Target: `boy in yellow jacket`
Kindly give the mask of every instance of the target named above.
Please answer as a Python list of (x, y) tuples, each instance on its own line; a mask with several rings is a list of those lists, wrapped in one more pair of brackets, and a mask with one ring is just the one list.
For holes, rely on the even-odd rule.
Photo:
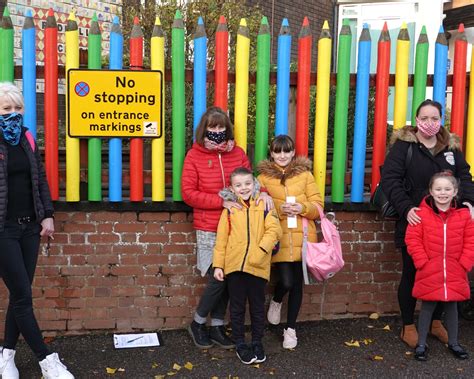
[[(262, 342), (265, 318), (265, 287), (270, 275), (270, 271), (272, 251), (282, 234), (279, 220), (275, 210), (265, 213), (263, 201), (256, 205), (255, 199), (258, 192), (259, 186), (251, 171), (246, 168), (238, 168), (231, 173), (230, 180), (230, 189), (223, 190), (220, 194), (226, 200), (232, 200), (238, 202), (242, 207), (223, 211), (219, 222), (213, 257), (214, 277), (218, 280), (223, 281), (225, 276), (228, 286), (230, 301), (230, 314), (232, 329), (232, 334), (236, 347), (237, 356), (244, 364), (259, 363), (266, 360)], [(245, 344), (245, 314), (247, 298), (249, 302), (252, 336), (252, 345)]]

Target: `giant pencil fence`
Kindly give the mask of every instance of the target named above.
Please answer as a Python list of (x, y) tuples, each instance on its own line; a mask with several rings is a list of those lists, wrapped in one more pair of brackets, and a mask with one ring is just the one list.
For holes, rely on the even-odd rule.
[[(347, 22), (343, 22), (338, 38), (337, 73), (331, 73), (331, 36), (328, 22), (324, 23), (317, 42), (317, 72), (311, 72), (312, 36), (309, 20), (305, 17), (298, 38), (298, 72), (290, 72), (292, 38), (287, 20), (283, 19), (278, 40), (277, 71), (270, 71), (270, 33), (267, 19), (263, 16), (258, 36), (250, 35), (245, 19), (241, 20), (236, 39), (236, 46), (229, 49), (229, 34), (225, 18), (221, 15), (216, 32), (215, 52), (207, 52), (207, 39), (204, 22), (200, 18), (194, 37), (193, 68), (184, 67), (185, 26), (181, 14), (177, 11), (168, 43), (170, 48), (165, 50), (165, 38), (159, 18), (156, 19), (151, 41), (151, 69), (164, 72), (166, 82), (171, 84), (172, 110), (162, 108), (164, 112), (172, 112), (171, 125), (163, 125), (171, 130), (171, 160), (166, 153), (164, 137), (155, 139), (151, 143), (151, 165), (143, 163), (143, 139), (132, 138), (124, 149), (121, 138), (99, 139), (90, 137), (85, 145), (79, 139), (66, 136), (65, 146), (58, 146), (58, 79), (66, 77), (67, 70), (80, 67), (80, 56), (76, 16), (71, 12), (66, 29), (66, 67), (59, 66), (56, 54), (57, 26), (53, 10), (49, 11), (45, 32), (45, 66), (36, 66), (35, 47), (35, 28), (31, 13), (27, 11), (22, 34), (22, 67), (13, 67), (13, 29), (8, 9), (4, 10), (0, 33), (0, 81), (23, 80), (26, 125), (36, 134), (36, 79), (45, 79), (45, 167), (54, 200), (62, 200), (59, 189), (65, 187), (65, 201), (72, 202), (82, 201), (80, 191), (81, 183), (87, 182), (87, 200), (116, 202), (127, 201), (144, 202), (144, 180), (151, 184), (151, 201), (166, 201), (166, 184), (171, 183), (172, 200), (181, 201), (180, 180), (186, 145), (186, 128), (195, 128), (208, 102), (228, 110), (229, 88), (235, 88), (234, 119), (236, 142), (246, 151), (248, 130), (255, 127), (254, 164), (267, 156), (268, 129), (274, 127), (275, 134), (288, 133), (296, 135), (298, 154), (313, 156), (315, 178), (324, 195), (329, 181), (332, 203), (344, 203), (349, 192), (351, 202), (360, 203), (366, 201), (368, 192), (373, 191), (380, 178), (379, 169), (386, 153), (388, 102), (389, 87), (394, 86), (395, 101), (393, 127), (400, 128), (407, 123), (407, 95), (409, 86), (413, 86), (413, 110), (424, 99), (427, 87), (432, 86), (434, 98), (445, 107), (446, 87), (453, 85), (453, 94), (450, 126), (464, 140), (467, 161), (474, 166), (474, 96), (465, 97), (467, 90), (474, 85), (473, 80), (467, 81), (466, 65), (467, 43), (461, 23), (454, 49), (454, 74), (447, 77), (447, 59), (448, 47), (442, 26), (435, 42), (435, 75), (427, 75), (428, 38), (423, 26), (416, 47), (415, 75), (409, 74), (409, 49), (411, 44), (405, 23), (401, 27), (396, 43), (396, 56), (390, 57), (391, 40), (385, 23), (377, 43), (377, 74), (369, 74), (371, 45), (369, 25), (365, 25), (358, 39), (357, 74), (351, 74), (349, 64), (353, 36)], [(118, 18), (114, 18), (110, 36), (109, 69), (136, 69), (143, 66), (143, 35), (137, 17), (130, 36), (130, 67), (123, 67), (123, 38)], [(101, 32), (98, 19), (93, 17), (88, 38), (87, 68), (102, 69)], [(366, 155), (368, 122), (369, 88), (375, 89), (375, 99), (372, 162)], [(194, 125), (185, 125), (185, 82), (193, 83)], [(353, 140), (347, 140), (348, 101), (350, 88), (355, 88), (355, 119)], [(256, 124), (247, 125), (249, 83), (256, 84)], [(290, 87), (296, 87), (297, 98), (296, 115), (296, 130), (288, 130)], [(269, 87), (276, 85), (275, 125), (269, 125)], [(249, 47), (253, 42), (257, 47), (257, 72), (249, 72)], [(330, 87), (336, 85), (334, 126), (329, 124)], [(316, 89), (315, 124), (309, 125), (310, 95)], [(236, 73), (229, 72), (228, 53), (236, 51)], [(60, 151), (65, 148), (65, 175), (60, 174)], [(214, 83), (214, 99), (206, 102), (208, 83)], [(208, 54), (215, 54), (215, 68), (206, 67)], [(334, 128), (334, 143), (328, 147), (328, 128)], [(171, 67), (165, 67), (165, 51), (171, 54)], [(395, 75), (389, 72), (390, 60), (396, 62)], [(308, 148), (310, 134), (314, 135), (313, 153)], [(81, 165), (85, 155), (87, 159), (86, 176)], [(103, 189), (104, 177), (108, 185)], [(352, 161), (347, 154), (352, 150)]]

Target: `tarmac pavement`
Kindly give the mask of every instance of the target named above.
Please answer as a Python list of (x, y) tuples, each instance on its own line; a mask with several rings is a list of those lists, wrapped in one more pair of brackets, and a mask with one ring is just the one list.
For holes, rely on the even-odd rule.
[[(412, 351), (399, 340), (400, 323), (397, 317), (384, 317), (374, 321), (368, 318), (348, 319), (301, 323), (297, 325), (298, 347), (291, 351), (281, 348), (282, 326), (267, 326), (263, 343), (268, 358), (264, 363), (246, 366), (239, 361), (234, 350), (226, 351), (216, 347), (206, 350), (196, 348), (186, 330), (166, 331), (161, 332), (163, 346), (150, 348), (114, 349), (112, 334), (103, 334), (55, 338), (49, 342), (51, 350), (57, 352), (76, 378), (214, 378), (347, 378), (474, 378), (474, 321), (460, 320), (460, 342), (473, 355), (468, 361), (460, 361), (450, 354), (447, 347), (433, 337), (429, 337), (429, 360), (425, 362), (414, 361)], [(16, 362), (21, 378), (42, 378), (35, 356), (22, 340), (17, 349)], [(107, 374), (107, 369), (117, 369), (114, 374)], [(357, 342), (360, 346), (347, 346)]]

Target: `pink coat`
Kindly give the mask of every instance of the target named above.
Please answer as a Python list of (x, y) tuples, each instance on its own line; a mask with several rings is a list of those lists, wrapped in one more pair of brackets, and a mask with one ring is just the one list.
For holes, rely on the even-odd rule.
[(181, 183), (182, 183), (182, 196), (184, 201), (193, 208), (194, 228), (198, 230), (216, 232), (218, 224), (223, 207), (223, 200), (218, 194), (220, 190), (228, 186), (230, 175), (236, 168), (241, 167), (252, 168), (248, 159), (245, 153), (240, 147), (236, 146), (230, 151), (221, 153), (209, 150), (198, 144), (194, 143), (192, 147), (188, 152), (184, 161)]
[(452, 208), (445, 213), (437, 213), (429, 204), (431, 199), (427, 197), (421, 202), (418, 214), (423, 221), (415, 226), (408, 225), (405, 240), (409, 253), (413, 259), (417, 271), (412, 295), (416, 298), (428, 301), (462, 301), (470, 298), (470, 287), (467, 276), (474, 263), (474, 223), (471, 219), (469, 210), (465, 208), (458, 209)]

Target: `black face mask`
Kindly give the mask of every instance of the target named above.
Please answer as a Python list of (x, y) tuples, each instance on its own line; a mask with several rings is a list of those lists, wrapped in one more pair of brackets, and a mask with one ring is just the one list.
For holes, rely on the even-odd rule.
[(211, 141), (216, 143), (219, 144), (226, 141), (226, 131), (220, 132), (216, 132), (206, 131), (206, 138)]

